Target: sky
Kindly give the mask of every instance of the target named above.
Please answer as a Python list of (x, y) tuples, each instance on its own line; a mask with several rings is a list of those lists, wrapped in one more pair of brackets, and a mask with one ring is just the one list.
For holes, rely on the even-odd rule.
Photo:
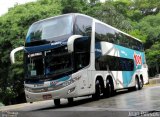
[(8, 12), (8, 8), (12, 7), (16, 4), (18, 3), (19, 4), (23, 4), (28, 2), (37, 1), (35, 0), (0, 0), (0, 16)]
[[(28, 2), (37, 1), (35, 0), (0, 0), (0, 16), (8, 12), (8, 8), (15, 6), (14, 5), (18, 3), (19, 4), (23, 4)], [(103, 2), (106, 0), (101, 0), (99, 1)]]

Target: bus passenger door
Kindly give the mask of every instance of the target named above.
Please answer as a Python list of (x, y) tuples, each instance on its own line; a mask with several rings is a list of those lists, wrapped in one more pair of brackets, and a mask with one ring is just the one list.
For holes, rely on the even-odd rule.
[(84, 94), (84, 95), (88, 93), (90, 91), (87, 90), (88, 84), (88, 68), (87, 67), (89, 63), (88, 59), (87, 61), (88, 56), (87, 55), (89, 54), (85, 53), (75, 53), (75, 66), (77, 71), (78, 69), (77, 74), (79, 74), (81, 76), (79, 80), (80, 92), (78, 93), (83, 94)]
[(84, 95), (88, 93), (89, 91), (87, 90), (88, 86), (88, 68), (90, 61), (90, 44), (91, 40), (90, 37), (83, 37), (76, 39), (74, 42), (74, 63), (75, 69), (77, 73), (80, 73), (81, 77), (79, 81), (80, 82), (79, 86), (80, 84), (80, 92), (78, 92)]

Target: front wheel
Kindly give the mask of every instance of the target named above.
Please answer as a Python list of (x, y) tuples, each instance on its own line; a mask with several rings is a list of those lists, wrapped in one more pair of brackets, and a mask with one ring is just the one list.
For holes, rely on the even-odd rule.
[(54, 102), (55, 106), (59, 106), (60, 104), (60, 99), (54, 99)]
[(74, 98), (68, 98), (68, 104), (71, 105), (72, 105), (74, 100), (72, 99)]

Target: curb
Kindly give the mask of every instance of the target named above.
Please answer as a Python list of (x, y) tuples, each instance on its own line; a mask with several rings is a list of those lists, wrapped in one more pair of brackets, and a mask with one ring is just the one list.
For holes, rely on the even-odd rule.
[(149, 84), (160, 84), (160, 78), (151, 78), (153, 79), (149, 79)]

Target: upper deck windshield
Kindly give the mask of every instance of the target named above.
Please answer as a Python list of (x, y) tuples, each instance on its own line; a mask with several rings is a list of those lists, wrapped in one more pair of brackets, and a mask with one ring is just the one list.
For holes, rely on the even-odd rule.
[(26, 37), (26, 43), (30, 43), (30, 42), (42, 40), (53, 41), (59, 41), (60, 39), (64, 39), (65, 36), (67, 36), (71, 35), (72, 31), (73, 24), (72, 23), (72, 15), (64, 15), (66, 16), (62, 16), (54, 18), (53, 18), (46, 20), (35, 23), (30, 27)]

